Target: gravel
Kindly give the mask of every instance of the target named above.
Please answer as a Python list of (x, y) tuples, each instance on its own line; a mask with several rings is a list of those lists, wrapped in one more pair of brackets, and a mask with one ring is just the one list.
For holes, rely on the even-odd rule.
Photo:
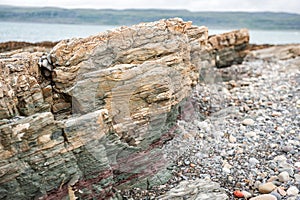
[[(174, 188), (182, 181), (202, 179), (219, 183), (226, 193), (229, 199), (235, 199), (233, 192), (237, 190), (245, 191), (254, 197), (262, 195), (257, 188), (261, 185), (270, 182), (272, 188), (268, 193), (274, 192), (282, 199), (300, 199), (299, 191), (300, 187), (300, 106), (300, 68), (293, 59), (287, 60), (257, 59), (249, 57), (243, 64), (231, 66), (230, 68), (216, 69), (210, 74), (214, 79), (213, 83), (202, 82), (197, 85), (192, 96), (193, 105), (197, 116), (190, 120), (180, 119), (178, 123), (180, 134), (164, 146), (165, 156), (170, 162), (175, 163), (172, 169), (173, 177), (167, 184), (146, 190), (139, 189), (138, 193), (134, 189), (123, 191), (122, 195), (131, 192), (125, 199), (159, 199), (159, 196)], [(143, 190), (143, 195), (139, 198), (135, 196)], [(227, 80), (222, 80), (225, 75)], [(227, 79), (230, 74), (232, 79)], [(185, 137), (188, 133), (189, 137)]]

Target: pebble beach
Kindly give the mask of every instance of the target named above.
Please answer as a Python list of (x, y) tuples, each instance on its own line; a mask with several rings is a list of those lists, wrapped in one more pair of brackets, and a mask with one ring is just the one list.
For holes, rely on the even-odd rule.
[(191, 101), (194, 109), (186, 115), (188, 119), (180, 119), (177, 123), (177, 129), (178, 135), (164, 146), (165, 157), (171, 164), (169, 168), (172, 174), (170, 181), (166, 184), (146, 189), (136, 188), (129, 190), (118, 191), (124, 199), (233, 199), (273, 200), (300, 200), (300, 194), (300, 68), (299, 45), (295, 45), (290, 51), (286, 46), (279, 46), (250, 52), (242, 64), (210, 71), (204, 71), (201, 82), (195, 87)]

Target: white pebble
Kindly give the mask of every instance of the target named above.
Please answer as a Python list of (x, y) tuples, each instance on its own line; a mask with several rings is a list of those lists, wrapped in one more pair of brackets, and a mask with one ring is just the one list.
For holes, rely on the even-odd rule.
[(234, 143), (238, 140), (233, 136), (231, 134), (229, 137), (229, 142)]
[(284, 132), (284, 128), (280, 127), (277, 127), (277, 131), (280, 133), (283, 133)]
[(243, 120), (242, 123), (243, 125), (250, 126), (254, 125), (254, 120), (249, 118), (247, 118)]
[(288, 172), (286, 171), (282, 171), (284, 172), (281, 172), (278, 176), (279, 181), (282, 182), (286, 182), (290, 180), (290, 177)]
[(42, 62), (42, 66), (45, 67), (49, 66), (48, 65), (48, 62), (45, 58)]
[(249, 163), (252, 165), (255, 165), (259, 163), (259, 160), (255, 159), (257, 158), (252, 157), (249, 159)]
[(229, 172), (231, 172), (229, 168), (223, 167), (222, 170), (224, 173), (229, 174), (231, 173)]
[(297, 100), (296, 103), (296, 105), (299, 109), (300, 107), (300, 100)]
[(288, 188), (290, 189), (287, 190), (287, 195), (290, 196), (296, 196), (299, 192), (298, 188), (296, 186), (292, 186)]
[(287, 158), (283, 155), (279, 155), (275, 157), (274, 160), (275, 161), (279, 162), (283, 162), (287, 160)]
[(272, 143), (271, 142), (270, 146), (273, 150), (275, 148), (278, 147), (278, 144)]
[(246, 135), (244, 136), (249, 137), (256, 137), (257, 134), (253, 131), (251, 131), (244, 134)]
[(242, 191), (242, 195), (243, 194), (245, 199), (247, 199), (251, 197), (253, 195), (251, 193), (246, 191)]
[(298, 181), (300, 184), (300, 174), (295, 174), (294, 177), (297, 183)]
[(268, 194), (263, 194), (265, 195), (260, 195), (252, 198), (249, 200), (277, 200), (277, 199), (274, 195)]
[(272, 114), (273, 117), (281, 116), (282, 114), (279, 112), (274, 111)]
[(300, 168), (300, 162), (295, 162), (294, 166), (298, 168)]
[(223, 167), (226, 168), (231, 169), (232, 167), (233, 166), (227, 163), (225, 163)]
[(263, 121), (265, 118), (261, 116), (256, 119), (258, 121)]

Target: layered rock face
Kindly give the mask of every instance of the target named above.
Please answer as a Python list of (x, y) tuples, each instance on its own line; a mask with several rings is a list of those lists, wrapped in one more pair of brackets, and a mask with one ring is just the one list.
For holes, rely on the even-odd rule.
[(174, 135), (172, 131), (176, 126), (176, 119), (180, 117), (185, 101), (198, 81), (201, 68), (207, 63), (223, 66), (243, 60), (237, 57), (242, 56), (249, 39), (247, 32), (243, 30), (219, 36), (208, 37), (208, 28), (192, 26), (191, 22), (184, 22), (178, 18), (150, 23), (144, 23), (130, 27), (122, 27), (116, 30), (82, 39), (64, 40), (57, 44), (48, 55), (41, 51), (25, 52), (16, 51), (1, 55), (0, 98), (0, 198), (5, 199), (62, 199), (68, 196), (83, 199), (106, 199), (112, 196), (112, 188), (135, 184), (149, 186), (168, 180), (167, 163), (159, 148)]
[(152, 136), (153, 131), (146, 130), (153, 125), (157, 129), (155, 123), (166, 118), (165, 114), (170, 112), (172, 107), (178, 104), (190, 93), (192, 86), (197, 84), (198, 70), (189, 60), (190, 52), (189, 38), (185, 34), (191, 25), (183, 22), (169, 20), (155, 23), (137, 25), (129, 28), (125, 27), (115, 31), (80, 40), (64, 41), (58, 44), (50, 54), (53, 69), (52, 74), (56, 91), (71, 97), (72, 105), (72, 113), (84, 114), (101, 109), (107, 110), (112, 120), (114, 130), (121, 138), (132, 146), (145, 142), (145, 137), (161, 137), (156, 133)]
[(51, 96), (51, 87), (47, 87), (50, 83), (45, 82), (43, 77), (40, 72), (38, 64), (39, 60), (43, 53), (41, 52), (30, 53), (28, 52), (17, 52), (12, 55), (4, 55), (0, 62), (1, 67), (0, 70), (1, 75), (0, 80), (1, 89), (0, 87), (0, 119), (5, 119), (10, 118), (14, 116), (28, 116), (38, 112), (46, 111), (50, 111), (50, 103), (48, 98), (49, 94)]
[(191, 59), (193, 63), (201, 63), (201, 67), (204, 68), (219, 67), (217, 68), (227, 67), (233, 64), (238, 64), (242, 63), (243, 59), (247, 54), (248, 52), (249, 38), (249, 34), (247, 29), (238, 30), (226, 33), (215, 35), (208, 36), (206, 39), (206, 47), (201, 49), (196, 50), (191, 52)]
[(210, 47), (209, 51), (212, 53), (213, 57), (214, 58), (210, 60), (214, 60), (215, 62), (216, 67), (227, 67), (233, 64), (238, 64), (242, 63), (243, 59), (246, 55), (247, 54), (247, 50), (246, 50), (249, 43), (249, 34), (247, 29), (240, 29), (242, 30), (232, 31), (232, 32), (209, 36), (208, 41)]

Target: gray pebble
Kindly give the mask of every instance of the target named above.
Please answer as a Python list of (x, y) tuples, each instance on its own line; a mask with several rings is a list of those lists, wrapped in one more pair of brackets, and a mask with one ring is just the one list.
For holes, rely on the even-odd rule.
[(277, 199), (277, 200), (281, 200), (282, 198), (282, 197), (278, 192), (274, 191), (273, 190), (270, 194), (275, 196)]
[(255, 159), (257, 158), (252, 157), (249, 159), (249, 163), (252, 165), (254, 165), (259, 164), (259, 160)]

